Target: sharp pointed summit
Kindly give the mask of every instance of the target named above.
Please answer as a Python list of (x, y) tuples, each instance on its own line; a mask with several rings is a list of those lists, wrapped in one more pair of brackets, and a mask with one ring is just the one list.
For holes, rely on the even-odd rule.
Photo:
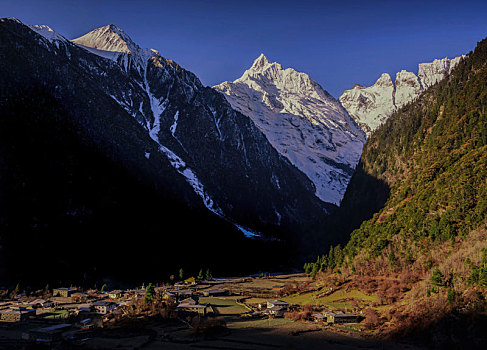
[(110, 24), (105, 26), (95, 29), (80, 37), (72, 40), (74, 43), (88, 47), (106, 51), (120, 52), (130, 54), (140, 50), (139, 46), (133, 42), (131, 38), (120, 28), (113, 24)]
[(261, 53), (257, 59), (256, 58), (251, 68), (256, 70), (260, 70), (264, 68), (266, 65), (270, 63), (267, 57), (262, 53)]
[(308, 75), (290, 68), (283, 69), (279, 63), (270, 63), (266, 56), (261, 54), (241, 77), (233, 82), (225, 82), (213, 88), (223, 93), (233, 108), (249, 116), (266, 136), (278, 152), (305, 174), (316, 186), (316, 195), (324, 202), (339, 204), (344, 194), (346, 187), (360, 156), (365, 136), (336, 99), (330, 95)]

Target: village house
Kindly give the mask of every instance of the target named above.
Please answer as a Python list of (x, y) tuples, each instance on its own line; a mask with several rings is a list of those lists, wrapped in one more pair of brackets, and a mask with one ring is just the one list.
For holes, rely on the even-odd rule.
[(196, 292), (190, 289), (185, 289), (183, 290), (174, 290), (166, 291), (166, 293), (170, 293), (175, 301), (179, 301), (179, 300), (191, 297), (196, 299), (195, 293)]
[(274, 317), (284, 317), (284, 316), (287, 311), (278, 307), (275, 307), (275, 306), (271, 308), (267, 308), (264, 312), (266, 315)]
[(180, 301), (180, 304), (189, 305), (194, 305), (198, 304), (198, 302), (196, 298), (195, 298), (189, 297), (191, 298), (187, 298)]
[(187, 279), (184, 282), (185, 284), (194, 285), (196, 284), (196, 279), (193, 277), (191, 277)]
[(277, 300), (270, 300), (272, 301), (267, 301), (267, 309), (270, 309), (275, 307), (282, 310), (288, 311), (289, 307), (289, 303), (283, 301)]
[(324, 312), (324, 317), (325, 315), (327, 319), (327, 323), (331, 324), (336, 323), (355, 323), (360, 322), (360, 318), (362, 318), (358, 315), (352, 314), (347, 314), (341, 311), (336, 311), (338, 312)]
[(327, 317), (324, 314), (320, 313), (316, 313), (312, 315), (313, 320), (316, 322), (323, 322), (327, 321)]
[(120, 299), (122, 297), (123, 293), (121, 290), (114, 290), (110, 292), (109, 293), (109, 298), (113, 300)]
[(176, 291), (176, 294), (180, 297), (190, 297), (194, 295), (196, 293), (193, 290), (188, 289), (184, 290)]
[(77, 293), (73, 293), (71, 296), (72, 301), (75, 302), (79, 303), (86, 302), (88, 298), (88, 294), (87, 293), (79, 292), (75, 292)]
[(20, 322), (24, 321), (28, 319), (32, 316), (36, 316), (36, 310), (32, 309), (27, 309), (24, 307), (17, 307), (7, 310), (5, 310), (1, 311), (0, 320), (0, 321), (5, 322)]
[(48, 327), (35, 329), (29, 331), (22, 336), (24, 339), (31, 340), (41, 343), (46, 344), (62, 340), (62, 334), (68, 330), (71, 326), (71, 324), (57, 324)]
[(77, 290), (76, 288), (55, 288), (57, 289), (53, 289), (53, 295), (54, 297), (58, 296), (65, 297), (71, 297), (72, 294), (78, 291)]
[(27, 304), (28, 306), (35, 309), (40, 308), (52, 308), (56, 305), (52, 301), (43, 299), (37, 299)]
[(139, 289), (131, 290), (131, 294), (137, 299), (141, 298), (145, 298), (146, 289), (145, 288), (141, 289), (143, 288)]
[(87, 313), (91, 313), (93, 310), (94, 309), (92, 305), (88, 304), (79, 304), (77, 307), (78, 312), (78, 316), (80, 314)]
[(273, 317), (283, 317), (285, 313), (289, 310), (289, 304), (286, 302), (278, 300), (270, 300), (272, 301), (267, 301), (267, 307), (265, 311), (263, 313)]
[(92, 304), (94, 308), (96, 313), (104, 315), (110, 313), (115, 310), (117, 306), (116, 303), (109, 301), (98, 301)]
[(176, 307), (176, 311), (186, 313), (184, 312), (191, 313), (198, 313), (199, 315), (206, 316), (206, 313), (207, 315), (209, 309), (208, 305), (204, 304), (185, 304), (181, 303)]

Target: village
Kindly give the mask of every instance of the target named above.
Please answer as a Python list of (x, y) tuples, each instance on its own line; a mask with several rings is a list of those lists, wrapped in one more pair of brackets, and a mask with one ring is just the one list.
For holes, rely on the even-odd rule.
[(279, 346), (292, 346), (293, 342), (310, 341), (310, 348), (319, 347), (323, 336), (332, 344), (355, 347), (355, 342), (363, 338), (365, 329), (362, 322), (365, 318), (362, 310), (365, 304), (373, 302), (373, 297), (355, 295), (364, 305), (350, 302), (342, 291), (327, 287), (314, 285), (305, 274), (261, 277), (223, 278), (207, 280), (197, 280), (192, 277), (174, 284), (148, 285), (133, 289), (107, 291), (94, 289), (83, 290), (73, 286), (15, 295), (5, 295), (0, 302), (0, 346), (7, 348), (16, 348), (32, 344), (44, 344), (58, 348), (182, 348), (265, 348)]

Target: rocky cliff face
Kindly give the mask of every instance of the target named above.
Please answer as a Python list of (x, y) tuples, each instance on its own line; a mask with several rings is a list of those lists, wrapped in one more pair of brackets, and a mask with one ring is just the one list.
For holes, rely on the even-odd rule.
[(464, 55), (451, 59), (446, 58), (442, 59), (436, 59), (432, 62), (428, 63), (423, 63), (419, 64), (418, 76), (421, 82), (424, 89), (428, 88), (444, 79), (446, 76), (450, 74), (453, 69), (460, 61), (460, 60), (466, 56)]
[(214, 87), (214, 89), (223, 93), (233, 108), (250, 117), (277, 151), (305, 174), (316, 185), (316, 194), (322, 201), (339, 204), (342, 198), (349, 180), (359, 159), (365, 138), (363, 133), (338, 102), (306, 74), (298, 72), (291, 68), (283, 69), (281, 65), (275, 62), (271, 62), (262, 54), (256, 59), (251, 67), (238, 79), (233, 82), (225, 82)]
[(375, 84), (369, 87), (364, 87), (356, 84), (351, 90), (347, 90), (340, 96), (339, 100), (352, 117), (368, 135), (384, 122), (392, 113), (418, 98), (423, 91), (445, 78), (464, 56), (460, 56), (453, 59), (446, 58), (428, 63), (423, 63), (419, 64), (418, 75), (404, 70), (397, 72), (394, 83), (388, 73), (382, 74)]

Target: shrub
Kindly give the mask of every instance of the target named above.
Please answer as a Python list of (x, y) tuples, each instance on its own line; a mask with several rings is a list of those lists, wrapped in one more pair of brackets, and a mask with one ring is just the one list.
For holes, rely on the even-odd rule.
[(372, 329), (376, 327), (380, 324), (380, 320), (378, 314), (374, 309), (368, 308), (364, 310), (365, 317), (364, 326), (367, 329)]
[(436, 268), (433, 272), (433, 274), (430, 280), (431, 284), (434, 286), (443, 286), (445, 282), (444, 280), (444, 276), (438, 268)]
[(456, 298), (456, 294), (455, 290), (450, 288), (448, 291), (447, 298), (449, 305), (453, 305), (455, 302)]

